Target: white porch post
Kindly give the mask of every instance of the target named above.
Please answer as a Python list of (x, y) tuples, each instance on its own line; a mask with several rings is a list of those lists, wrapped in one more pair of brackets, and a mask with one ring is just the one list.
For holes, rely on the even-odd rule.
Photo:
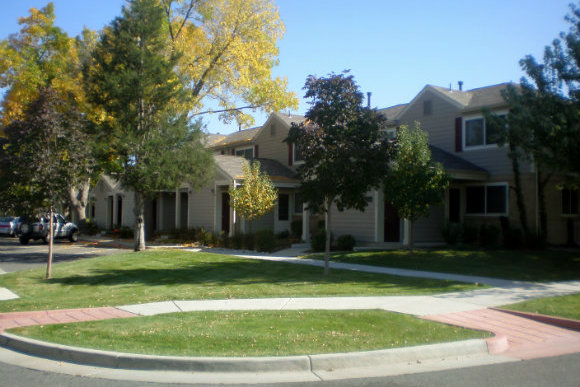
[(175, 192), (175, 228), (178, 229), (181, 227), (181, 193), (179, 187)]
[(303, 203), (302, 224), (302, 237), (301, 237), (304, 242), (308, 242), (310, 238), (310, 233), (309, 229), (310, 223), (310, 212), (307, 208), (307, 204)]
[(410, 223), (407, 219), (403, 219), (403, 245), (405, 246), (409, 246), (410, 240), (409, 241), (410, 229)]

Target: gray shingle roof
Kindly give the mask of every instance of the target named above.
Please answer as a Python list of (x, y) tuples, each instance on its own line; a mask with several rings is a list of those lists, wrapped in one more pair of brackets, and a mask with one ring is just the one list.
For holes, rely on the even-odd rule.
[(488, 171), (472, 163), (452, 154), (432, 145), (429, 145), (430, 151), (431, 149), (432, 160), (441, 164), (446, 171), (476, 172), (477, 173), (487, 174)]
[(217, 147), (228, 146), (236, 144), (236, 145), (246, 143), (250, 143), (260, 131), (263, 127), (258, 127), (231, 133), (224, 138), (210, 146), (211, 148)]
[[(257, 158), (259, 159), (254, 159), (260, 162), (260, 170), (266, 173), (272, 181), (298, 181), (298, 177), (296, 173), (279, 162), (271, 159)], [(226, 155), (214, 155), (214, 158), (218, 167), (224, 171), (229, 176), (234, 179), (242, 179), (244, 175), (243, 172), (243, 163), (247, 161), (246, 159), (240, 156)]]

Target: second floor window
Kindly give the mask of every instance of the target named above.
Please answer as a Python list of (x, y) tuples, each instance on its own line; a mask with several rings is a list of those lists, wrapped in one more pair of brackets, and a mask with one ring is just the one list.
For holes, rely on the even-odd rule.
[(466, 118), (464, 121), (464, 149), (488, 146), (497, 144), (497, 139), (500, 129), (499, 127), (493, 125), (489, 125), (483, 117), (478, 117), (474, 118)]

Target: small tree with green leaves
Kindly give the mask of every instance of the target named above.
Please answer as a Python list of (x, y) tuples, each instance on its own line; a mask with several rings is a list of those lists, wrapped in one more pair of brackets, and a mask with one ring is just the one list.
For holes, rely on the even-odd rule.
[(278, 191), (274, 186), (271, 180), (266, 173), (260, 170), (260, 164), (257, 160), (250, 162), (244, 162), (243, 166), (244, 180), (242, 185), (230, 187), (229, 191), (230, 197), (230, 204), (235, 211), (244, 219), (249, 222), (249, 232), (252, 232), (251, 223), (253, 220), (266, 214), (272, 210), (276, 203)]
[(428, 144), (428, 135), (416, 122), (414, 130), (410, 130), (404, 125), (397, 130), (396, 153), (391, 168), (384, 181), (384, 189), (385, 199), (391, 202), (400, 217), (406, 219), (410, 222), (409, 249), (413, 253), (414, 223), (418, 218), (428, 216), (432, 206), (442, 203), (444, 190), (449, 186), (449, 180), (441, 165), (432, 161), (431, 154)]
[(326, 232), (325, 258), (324, 275), (328, 274), (331, 231), (331, 207), (335, 204), (339, 211), (346, 209), (364, 210), (368, 204), (366, 197), (370, 190), (378, 187), (389, 166), (390, 148), (389, 143), (381, 141), (379, 131), (385, 119), (373, 109), (363, 106), (363, 96), (352, 76), (347, 76), (346, 72), (339, 75), (331, 74), (326, 78), (308, 77), (305, 84), (306, 98), (312, 98), (311, 107), (306, 114), (307, 121), (299, 125), (292, 124), (287, 141), (298, 148), (303, 155), (304, 163), (298, 167), (301, 183), (301, 193), (310, 210), (323, 212), (325, 216)]

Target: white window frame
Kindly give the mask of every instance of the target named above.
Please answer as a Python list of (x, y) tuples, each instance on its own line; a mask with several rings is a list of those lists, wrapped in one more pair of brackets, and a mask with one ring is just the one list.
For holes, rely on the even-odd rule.
[(238, 155), (238, 152), (244, 152), (248, 150), (251, 150), (252, 152), (252, 159), (255, 158), (255, 153), (254, 155), (255, 150), (253, 146), (250, 147), (236, 148), (235, 149), (235, 154), (236, 156), (240, 156), (245, 157), (244, 155)]
[(304, 164), (305, 161), (303, 160), (296, 160), (296, 144), (292, 143), (292, 155), (293, 165), (297, 165)]
[[(499, 148), (497, 143), (486, 144), (485, 142), (487, 129), (487, 121), (482, 114), (475, 114), (462, 117), (462, 149), (465, 151), (486, 149), (495, 148)], [(467, 122), (472, 120), (476, 120), (479, 119), (483, 120), (483, 138), (484, 144), (480, 145), (466, 145), (467, 135)], [(505, 111), (501, 111), (493, 112), (493, 114), (498, 116), (507, 115), (509, 111)]]
[[(495, 183), (475, 184), (466, 185), (465, 188), (470, 187), (484, 187), (484, 213), (471, 213), (467, 212), (467, 192), (465, 192), (465, 211), (464, 215), (467, 216), (481, 217), (490, 216), (508, 216), (509, 212), (509, 184), (506, 182), (499, 182)], [(487, 212), (487, 206), (488, 208), (487, 199), (487, 187), (500, 186), (505, 187), (505, 212), (501, 213), (492, 212)]]
[(395, 128), (388, 128), (390, 129), (385, 129), (381, 130), (380, 135), (381, 139), (394, 140), (396, 140), (397, 136), (397, 129)]

